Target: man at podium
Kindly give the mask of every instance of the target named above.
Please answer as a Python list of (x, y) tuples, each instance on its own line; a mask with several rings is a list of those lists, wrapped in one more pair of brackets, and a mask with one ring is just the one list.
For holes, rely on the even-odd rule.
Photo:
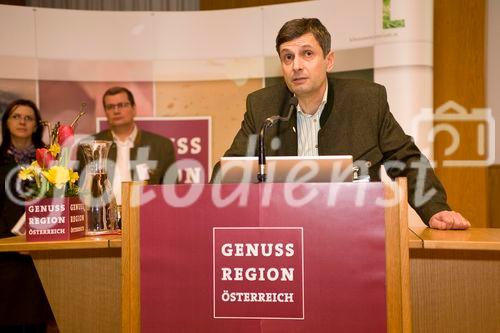
[(447, 202), (445, 190), (433, 170), (428, 160), (415, 145), (411, 137), (406, 135), (389, 110), (385, 88), (378, 84), (361, 80), (329, 78), (326, 74), (334, 68), (334, 53), (331, 49), (331, 35), (317, 18), (304, 18), (287, 21), (280, 30), (276, 38), (276, 46), (285, 82), (261, 89), (248, 95), (246, 103), (247, 109), (240, 129), (224, 156), (238, 156), (255, 155), (256, 142), (260, 127), (270, 117), (287, 114), (292, 96), (298, 98), (298, 104), (289, 121), (280, 123), (269, 129), (265, 147), (269, 155), (293, 156), (352, 155), (358, 165), (363, 165), (372, 180), (380, 180), (380, 167), (384, 165), (390, 178), (403, 176), (408, 178), (408, 201), (428, 226), (438, 229), (467, 229), (471, 224), (460, 213), (452, 211)]

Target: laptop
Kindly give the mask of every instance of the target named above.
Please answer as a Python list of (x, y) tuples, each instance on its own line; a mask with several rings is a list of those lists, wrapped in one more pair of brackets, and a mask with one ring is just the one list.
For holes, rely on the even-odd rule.
[[(330, 156), (272, 156), (266, 157), (267, 175), (266, 182), (273, 183), (299, 183), (352, 182), (353, 178), (353, 159), (351, 155), (332, 155)], [(258, 157), (222, 157), (221, 162), (220, 175), (221, 183), (254, 183), (258, 182), (257, 178), (258, 170)]]

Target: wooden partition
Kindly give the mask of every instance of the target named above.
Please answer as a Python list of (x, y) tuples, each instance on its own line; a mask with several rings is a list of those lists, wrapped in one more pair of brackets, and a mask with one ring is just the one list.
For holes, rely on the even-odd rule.
[(122, 183), (122, 218), (124, 222), (122, 226), (122, 332), (141, 332), (140, 319), (140, 228), (140, 207), (137, 203), (139, 202), (140, 187), (144, 184), (135, 182)]
[[(394, 200), (397, 204), (385, 209), (386, 247), (387, 328), (389, 332), (412, 332), (409, 268), (409, 256), (407, 222), (406, 179), (399, 179), (394, 183), (389, 183), (385, 185), (386, 200)], [(128, 183), (124, 186), (123, 207), (122, 212), (124, 220), (122, 242), (122, 332), (141, 332), (140, 293), (140, 208), (138, 204), (141, 190), (141, 185), (134, 183)]]
[(407, 183), (405, 178), (398, 178), (395, 183), (385, 183), (386, 198), (391, 198), (397, 201), (397, 205), (391, 206), (386, 209), (386, 269), (387, 291), (388, 323), (388, 332), (412, 332), (412, 327), (410, 289), (409, 253), (408, 225)]

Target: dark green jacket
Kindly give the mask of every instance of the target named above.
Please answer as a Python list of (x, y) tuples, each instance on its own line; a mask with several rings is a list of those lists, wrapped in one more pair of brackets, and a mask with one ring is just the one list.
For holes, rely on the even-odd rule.
[[(157, 164), (153, 167), (149, 166), (149, 177), (148, 184), (172, 184), (176, 183), (177, 170), (175, 166), (175, 153), (173, 144), (170, 140), (162, 136), (153, 133), (138, 129), (137, 135), (134, 143), (134, 147), (130, 149), (131, 173), (132, 180), (139, 180), (136, 169), (136, 164), (148, 163), (149, 161)], [(110, 130), (104, 130), (92, 136), (97, 140), (104, 140), (113, 142), (110, 149), (108, 157), (108, 161), (116, 162), (117, 156), (117, 147), (113, 140), (112, 134)], [(86, 164), (81, 149), (78, 149), (79, 170), (82, 171)], [(107, 172), (111, 183), (113, 183), (114, 168), (108, 162)], [(143, 156), (137, 161), (139, 148), (148, 148), (148, 153), (145, 157)], [(165, 176), (170, 167), (171, 169), (167, 177)]]
[[(389, 110), (385, 88), (378, 84), (361, 80), (330, 78), (328, 84), (328, 99), (320, 119), (321, 128), (318, 135), (319, 155), (351, 155), (358, 165), (370, 165), (368, 172), (372, 181), (380, 181), (380, 166), (389, 161), (398, 161), (399, 165), (391, 167), (386, 164), (387, 173), (393, 178), (403, 176), (408, 177), (408, 192), (409, 202), (415, 209), (425, 223), (437, 212), (450, 209), (446, 202), (446, 193), (427, 160), (416, 146), (411, 137), (406, 135)], [(284, 83), (256, 91), (247, 97), (247, 109), (241, 126), (231, 146), (224, 156), (256, 156), (256, 135), (265, 119), (279, 113), (284, 117), (288, 111), (287, 102), (292, 95)], [(266, 150), (267, 155), (297, 156), (296, 112), (290, 121), (279, 123), (267, 131)], [(433, 188), (436, 193), (424, 203), (419, 203), (416, 194), (418, 169), (411, 166), (413, 162), (418, 163), (427, 171), (422, 171), (423, 187), (422, 196)], [(280, 146), (275, 150), (271, 149), (271, 142), (275, 137), (279, 138)]]

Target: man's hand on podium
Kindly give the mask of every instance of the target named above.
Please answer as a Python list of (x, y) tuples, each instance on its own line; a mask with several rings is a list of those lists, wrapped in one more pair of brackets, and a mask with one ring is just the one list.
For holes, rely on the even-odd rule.
[(454, 211), (442, 211), (433, 215), (429, 221), (429, 225), (431, 228), (444, 230), (455, 229), (459, 229), (463, 230), (468, 229), (471, 225), (469, 221), (459, 213)]

